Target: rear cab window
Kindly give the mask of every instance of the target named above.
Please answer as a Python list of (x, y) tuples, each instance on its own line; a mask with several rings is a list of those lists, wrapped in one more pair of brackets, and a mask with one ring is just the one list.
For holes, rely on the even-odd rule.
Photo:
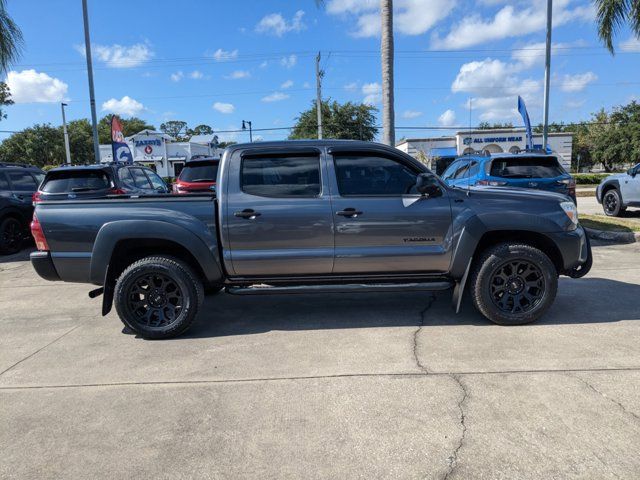
[(111, 182), (106, 172), (99, 170), (73, 170), (49, 172), (46, 177), (44, 182), (40, 188), (42, 192), (51, 194), (105, 190), (111, 188)]
[(317, 197), (321, 194), (320, 171), (320, 160), (318, 155), (296, 155), (290, 156), (278, 154), (263, 156), (249, 156), (242, 159), (240, 176), (241, 190), (247, 194), (266, 197)]
[(38, 186), (33, 176), (27, 171), (11, 170), (6, 172), (13, 191), (23, 191), (32, 192), (36, 191)]
[(489, 173), (492, 177), (511, 178), (553, 178), (567, 174), (555, 156), (515, 156), (513, 157), (497, 158), (492, 160)]
[(179, 180), (187, 182), (216, 182), (219, 164), (219, 160), (208, 160), (206, 161), (190, 161), (183, 167), (180, 173)]

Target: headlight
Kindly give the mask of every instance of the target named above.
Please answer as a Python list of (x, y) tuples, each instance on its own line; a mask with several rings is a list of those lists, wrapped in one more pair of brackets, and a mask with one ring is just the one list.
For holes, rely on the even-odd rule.
[(576, 205), (572, 202), (569, 201), (565, 202), (560, 202), (560, 206), (572, 222), (575, 227), (578, 223), (578, 214)]

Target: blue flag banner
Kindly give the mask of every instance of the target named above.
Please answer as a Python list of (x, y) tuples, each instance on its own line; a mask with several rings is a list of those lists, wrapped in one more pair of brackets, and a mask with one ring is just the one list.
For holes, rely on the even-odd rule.
[(113, 115), (111, 121), (111, 129), (112, 143), (113, 159), (115, 162), (119, 162), (133, 164), (133, 156), (129, 147), (124, 138), (122, 131), (122, 127), (116, 115)]
[(534, 150), (533, 142), (531, 126), (529, 116), (526, 107), (525, 103), (521, 96), (518, 96), (518, 111), (521, 115), (523, 119), (526, 130), (527, 148), (529, 150)]

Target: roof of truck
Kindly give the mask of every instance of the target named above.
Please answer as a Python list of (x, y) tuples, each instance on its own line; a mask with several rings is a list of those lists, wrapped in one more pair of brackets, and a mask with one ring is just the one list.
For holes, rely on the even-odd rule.
[(282, 147), (289, 146), (314, 147), (347, 146), (356, 148), (377, 148), (386, 149), (399, 152), (396, 148), (381, 143), (356, 140), (326, 139), (309, 139), (307, 140), (292, 140), (270, 141), (264, 141), (249, 143), (234, 144), (227, 147), (229, 150), (256, 148)]

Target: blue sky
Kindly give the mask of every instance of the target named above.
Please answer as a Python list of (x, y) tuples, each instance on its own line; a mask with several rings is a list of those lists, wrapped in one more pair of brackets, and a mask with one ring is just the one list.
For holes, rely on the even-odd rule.
[[(308, 107), (315, 96), (315, 52), (321, 50), (325, 72), (323, 95), (341, 101), (366, 101), (379, 107), (380, 64), (378, 0), (326, 0), (324, 8), (317, 8), (314, 0), (176, 1), (155, 0), (89, 0), (98, 116), (113, 112), (125, 117), (134, 114), (158, 127), (164, 120), (186, 120), (191, 127), (205, 122), (219, 131), (239, 129), (242, 119), (251, 120), (255, 129), (290, 127), (298, 113)], [(515, 108), (518, 93), (526, 99), (533, 123), (541, 122), (546, 1), (458, 0), (396, 0), (396, 123), (398, 127), (435, 126), (444, 127), (469, 126), (469, 101), (472, 125), (482, 120), (519, 122)], [(60, 100), (68, 102), (68, 119), (89, 117), (88, 87), (83, 51), (81, 0), (8, 0), (9, 11), (23, 31), (26, 44), (23, 57), (6, 76), (17, 104), (6, 109), (9, 118), (0, 122), (1, 130), (18, 130), (36, 123), (60, 124)], [(624, 30), (616, 41), (618, 53), (613, 57), (602, 48), (596, 36), (593, 10), (587, 0), (555, 0), (550, 120), (567, 122), (587, 119), (591, 112), (625, 103), (640, 96), (640, 42)], [(426, 131), (404, 128), (397, 130), (397, 138), (446, 134), (445, 130)], [(264, 139), (285, 138), (289, 131), (285, 130), (259, 132)], [(245, 133), (219, 134), (223, 139), (245, 140)]]

